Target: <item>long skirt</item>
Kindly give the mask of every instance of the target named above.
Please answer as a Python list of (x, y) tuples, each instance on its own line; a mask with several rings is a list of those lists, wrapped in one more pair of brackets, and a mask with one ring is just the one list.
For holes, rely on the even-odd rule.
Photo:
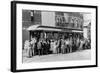
[(65, 48), (64, 44), (61, 48), (61, 53), (64, 54), (65, 52)]
[(55, 54), (57, 53), (57, 48), (56, 50), (57, 46), (55, 45), (53, 45), (51, 49), (52, 49), (54, 55)]
[(32, 57), (32, 48), (29, 48), (27, 51), (27, 55), (28, 57)]
[(66, 53), (69, 53), (70, 51), (70, 46), (68, 45), (66, 45)]
[(69, 45), (69, 53), (73, 52), (72, 51), (72, 45)]

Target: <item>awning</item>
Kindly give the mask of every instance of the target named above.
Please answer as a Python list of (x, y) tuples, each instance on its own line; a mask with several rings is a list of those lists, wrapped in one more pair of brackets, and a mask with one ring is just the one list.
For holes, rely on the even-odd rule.
[(38, 30), (49, 31), (61, 31), (61, 29), (51, 28), (47, 27), (49, 28), (45, 27), (41, 27), (40, 25), (32, 25), (34, 26), (30, 26), (30, 27), (26, 29), (29, 31), (34, 31)]
[(39, 27), (41, 28), (37, 28), (37, 30), (49, 31), (61, 31), (61, 29), (59, 29), (49, 28)]
[(40, 31), (38, 30), (43, 31), (50, 31), (63, 32), (78, 32), (82, 33), (83, 31), (72, 29), (72, 30), (68, 28), (65, 29), (64, 27), (64, 29), (62, 28), (53, 27), (49, 26), (51, 27), (47, 26), (35, 25), (33, 25), (28, 28), (26, 29), (29, 31)]
[(26, 29), (30, 31), (31, 30), (37, 30), (37, 28), (41, 25), (33, 25), (28, 28)]

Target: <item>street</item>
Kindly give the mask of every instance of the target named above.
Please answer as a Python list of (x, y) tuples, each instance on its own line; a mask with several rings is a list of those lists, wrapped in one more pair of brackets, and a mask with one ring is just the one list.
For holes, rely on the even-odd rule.
[(71, 60), (69, 61), (78, 60), (90, 60), (91, 58), (91, 50), (90, 49), (88, 50), (83, 50), (75, 52), (63, 54), (52, 54), (39, 56), (37, 55), (38, 56), (34, 56), (31, 58), (27, 58), (25, 55), (25, 53), (22, 54), (24, 54), (23, 57), (23, 63), (27, 63), (36, 62), (45, 62), (58, 61), (67, 61)]

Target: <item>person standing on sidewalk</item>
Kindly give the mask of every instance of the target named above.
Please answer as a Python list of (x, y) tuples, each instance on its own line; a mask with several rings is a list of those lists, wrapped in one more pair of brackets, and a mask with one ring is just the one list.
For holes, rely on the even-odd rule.
[(73, 52), (72, 51), (72, 44), (73, 46), (72, 42), (73, 44), (72, 37), (70, 37), (69, 42), (69, 53)]
[(37, 44), (38, 54), (40, 57), (41, 53), (42, 45), (42, 41), (40, 39)]
[(24, 44), (24, 48), (26, 51), (26, 53), (27, 57), (31, 57), (31, 44), (29, 40), (26, 40)]
[(31, 43), (30, 41), (32, 50), (32, 56), (36, 55), (35, 54), (36, 42), (37, 42), (36, 38), (32, 38)]
[(69, 53), (70, 51), (69, 42), (69, 38), (68, 37), (65, 41), (65, 44), (66, 48), (65, 46), (66, 49), (66, 53)]
[(61, 53), (64, 54), (65, 52), (65, 40), (63, 39), (61, 39)]
[(82, 50), (83, 50), (84, 41), (83, 37), (80, 41), (79, 51)]
[(27, 51), (27, 55), (30, 59), (32, 56), (32, 46), (31, 41), (28, 41), (27, 44), (28, 48), (26, 49), (28, 49)]

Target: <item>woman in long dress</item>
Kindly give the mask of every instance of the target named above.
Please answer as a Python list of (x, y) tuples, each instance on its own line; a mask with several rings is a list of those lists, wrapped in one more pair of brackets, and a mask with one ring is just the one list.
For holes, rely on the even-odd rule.
[(72, 42), (72, 37), (70, 37), (69, 42), (69, 51), (71, 54), (72, 50), (72, 44), (73, 40)]
[(24, 46), (25, 51), (26, 49), (26, 53), (27, 57), (31, 57), (32, 55), (31, 44), (29, 40), (26, 40)]
[(65, 52), (65, 48), (66, 44), (65, 46), (65, 40), (63, 38), (61, 41), (61, 53), (64, 54)]
[(38, 43), (37, 44), (38, 54), (40, 57), (41, 54), (42, 44), (40, 39)]
[(32, 50), (31, 48), (32, 52), (32, 56), (36, 55), (35, 54), (35, 49), (37, 40), (35, 39), (37, 38), (33, 38), (30, 43), (31, 43), (31, 46)]
[(52, 54), (56, 54), (56, 41), (51, 41), (50, 50), (54, 53)]
[(79, 51), (83, 49), (84, 41), (82, 38), (80, 41)]
[(55, 39), (53, 46), (54, 44), (53, 49), (53, 53), (56, 54), (57, 52), (57, 41)]
[(70, 51), (69, 43), (69, 39), (66, 39), (65, 42), (65, 47), (66, 53), (69, 53)]
[(50, 51), (54, 52), (53, 51), (53, 48), (54, 44), (53, 46), (54, 43), (51, 39), (50, 46)]

